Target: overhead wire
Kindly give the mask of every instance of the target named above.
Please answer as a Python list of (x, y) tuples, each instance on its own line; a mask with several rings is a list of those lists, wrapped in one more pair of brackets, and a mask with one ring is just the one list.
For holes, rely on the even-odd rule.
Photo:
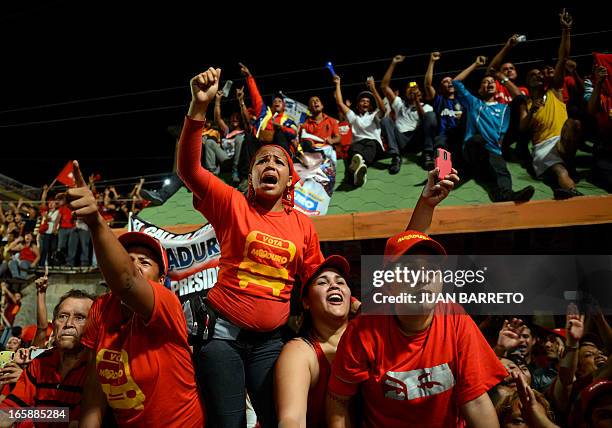
[[(41, 125), (64, 122), (80, 120), (110, 117), (123, 115), (185, 108), (185, 104), (157, 107), (108, 113), (95, 114), (89, 115), (55, 119), (0, 125), (0, 129), (20, 127), (26, 126)], [(330, 85), (321, 87), (284, 91), (283, 94), (299, 94), (309, 92), (314, 92), (328, 90), (334, 87)], [(426, 74), (415, 74), (413, 75), (395, 77), (390, 80), (394, 81), (412, 79), (422, 77)], [(443, 71), (434, 73), (434, 76), (460, 73), (463, 70), (454, 70), (450, 71)], [(516, 62), (515, 65), (523, 65), (533, 63), (541, 63), (542, 59)], [(364, 85), (364, 82), (352, 82), (354, 83), (341, 84), (343, 88)], [(584, 53), (586, 54), (572, 55), (572, 58), (578, 58), (591, 56), (591, 53)], [(263, 94), (262, 97), (267, 97), (272, 96), (276, 93)]]
[[(0, 111), (0, 115), (3, 114), (71, 105), (92, 102), (102, 101), (120, 98), (158, 93), (172, 91), (181, 89), (185, 89), (185, 85), (154, 89), (82, 99), (72, 100), (35, 106), (22, 107), (4, 110)], [(326, 66), (319, 66), (294, 70), (290, 70), (272, 73), (257, 75), (258, 80), (275, 77), (325, 70)], [(120, 112), (96, 115), (81, 116), (77, 119), (84, 119), (113, 116), (116, 115), (160, 110), (177, 108), (177, 106), (169, 106), (149, 109), (132, 110), (124, 112)], [(441, 50), (445, 54), (503, 46), (503, 43), (489, 44), (451, 49)], [(389, 57), (346, 63), (334, 64), (334, 67), (341, 68), (389, 61)], [(602, 34), (612, 32), (612, 29), (602, 30), (572, 34), (573, 39), (580, 37)], [(525, 43), (533, 43), (558, 39), (561, 37), (557, 35), (532, 39), (528, 39)], [(430, 52), (421, 53), (406, 55), (406, 58), (416, 58), (430, 55)], [(27, 125), (32, 125), (46, 123), (55, 123), (59, 121), (63, 121), (66, 119), (57, 119), (53, 122), (49, 121), (31, 122), (27, 122)], [(11, 127), (11, 125), (0, 125), (0, 128), (7, 127)], [(234, 80), (239, 81), (245, 79), (239, 78)]]

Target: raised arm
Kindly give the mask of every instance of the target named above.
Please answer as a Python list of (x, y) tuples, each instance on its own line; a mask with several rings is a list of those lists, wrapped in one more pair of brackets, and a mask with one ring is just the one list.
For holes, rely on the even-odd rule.
[(32, 346), (36, 346), (42, 348), (45, 346), (46, 339), (47, 337), (48, 319), (46, 303), (46, 290), (48, 286), (48, 277), (46, 275), (37, 279), (35, 283), (37, 290), (37, 328), (35, 336), (32, 342)]
[(535, 394), (524, 378), (522, 373), (512, 372), (511, 374), (516, 383), (520, 402), (521, 403), (520, 410), (529, 427), (534, 428), (560, 428), (551, 421), (541, 405), (537, 401)]
[[(406, 57), (402, 55), (396, 55), (392, 60), (387, 70), (384, 75), (381, 83), (381, 87), (383, 91), (384, 96), (388, 99), (390, 103), (394, 103), (393, 102), (395, 98), (395, 94), (393, 90), (390, 86), (391, 79), (396, 66), (398, 64), (404, 61)], [(385, 111), (384, 107), (382, 110)]]
[(457, 75), (453, 80), (462, 81), (466, 79), (471, 73), (479, 67), (484, 65), (486, 62), (486, 57), (484, 56), (478, 56), (474, 62), (469, 66)]
[[(43, 189), (41, 197), (41, 203), (42, 205), (46, 205), (47, 204), (47, 200), (49, 188), (49, 186), (45, 184), (43, 187)], [(1, 208), (0, 211), (0, 221), (3, 221), (2, 212)]]
[(514, 34), (508, 39), (502, 48), (493, 58), (489, 64), (487, 68), (490, 69), (498, 70), (504, 59), (512, 48), (518, 44), (518, 40), (519, 34)]
[(489, 68), (489, 71), (494, 73), (495, 78), (499, 81), (501, 85), (506, 87), (513, 99), (519, 97), (523, 95), (519, 88), (512, 82), (509, 78), (499, 71), (495, 71), (493, 68)]
[(223, 119), (221, 113), (221, 102), (223, 95), (222, 91), (218, 91), (215, 95), (214, 117), (214, 121), (220, 129), (223, 137), (229, 133), (229, 128)]
[(252, 127), (250, 118), (249, 113), (244, 100), (244, 87), (236, 89), (236, 94), (239, 104), (241, 116), (243, 121), (244, 127), (245, 132), (250, 132)]
[(601, 107), (600, 97), (601, 95), (603, 85), (608, 77), (607, 67), (602, 66), (597, 66), (593, 74), (592, 80), (593, 87), (593, 91), (589, 100), (587, 107), (589, 114), (596, 115), (600, 111)]
[(184, 183), (198, 198), (202, 199), (207, 195), (212, 174), (203, 168), (200, 161), (202, 152), (201, 131), (205, 120), (207, 107), (214, 98), (217, 92), (221, 73), (220, 69), (209, 68), (208, 70), (195, 76), (190, 83), (192, 95), (192, 100), (187, 114), (188, 118), (185, 123), (180, 137), (177, 161), (177, 173)]
[(341, 90), (341, 81), (340, 76), (336, 75), (335, 75), (333, 79), (335, 86), (335, 97), (336, 103), (340, 111), (345, 115), (350, 111), (349, 107), (344, 103)]
[[(373, 78), (369, 77), (366, 83), (369, 89), (373, 94), (376, 101), (378, 111), (377, 115), (382, 119), (385, 113), (385, 106), (382, 98), (377, 90), (375, 82)], [(389, 100), (391, 103), (392, 101), (390, 98)]]
[(449, 193), (460, 180), (455, 169), (452, 169), (451, 174), (436, 182), (438, 178), (439, 168), (433, 170), (428, 172), (427, 184), (425, 186), (412, 214), (406, 230), (416, 230), (426, 234), (431, 224), (435, 207), (447, 197)]
[(557, 90), (563, 88), (565, 62), (569, 56), (570, 48), (570, 32), (573, 20), (570, 14), (564, 9), (559, 15), (562, 32), (561, 40), (558, 52), (558, 57), (552, 83), (552, 87)]
[(436, 91), (433, 85), (433, 81), (434, 67), (435, 63), (439, 60), (441, 56), (440, 52), (433, 52), (430, 54), (430, 58), (424, 79), (424, 84), (425, 100), (430, 101), (434, 99), (436, 95)]
[(577, 308), (574, 304), (570, 304), (566, 316), (566, 335), (565, 354), (562, 358), (559, 364), (559, 370), (556, 382), (554, 382), (553, 395), (553, 401), (557, 408), (566, 408), (569, 404), (571, 389), (574, 382), (578, 363), (578, 352), (579, 344), (584, 332), (584, 315), (580, 315)]
[(69, 205), (75, 216), (85, 222), (89, 228), (99, 267), (110, 289), (122, 302), (136, 313), (146, 322), (150, 321), (154, 306), (154, 293), (151, 285), (132, 261), (129, 255), (98, 211), (95, 197), (84, 181), (77, 161), (73, 165), (73, 173), (77, 187), (67, 190), (71, 201)]
[(2, 286), (2, 289), (5, 294), (13, 303), (14, 304), (16, 303), (16, 299), (13, 293), (6, 287), (5, 283), (2, 283), (1, 288)]
[(247, 86), (253, 107), (258, 117), (264, 114), (266, 106), (260, 93), (255, 80), (248, 68), (241, 63), (239, 63), (242, 75), (244, 75), (246, 79)]

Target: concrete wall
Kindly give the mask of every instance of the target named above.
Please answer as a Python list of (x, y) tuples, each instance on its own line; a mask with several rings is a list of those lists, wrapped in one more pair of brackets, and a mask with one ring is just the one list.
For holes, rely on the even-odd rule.
[[(102, 275), (98, 272), (90, 273), (65, 273), (49, 274), (49, 285), (47, 289), (47, 295), (46, 302), (48, 319), (52, 320), (53, 309), (62, 295), (71, 289), (79, 289), (95, 295), (103, 294), (107, 289), (102, 282)], [(14, 325), (24, 327), (32, 324), (36, 324), (36, 288), (33, 282), (26, 287), (22, 289), (23, 303), (21, 308), (15, 319)]]

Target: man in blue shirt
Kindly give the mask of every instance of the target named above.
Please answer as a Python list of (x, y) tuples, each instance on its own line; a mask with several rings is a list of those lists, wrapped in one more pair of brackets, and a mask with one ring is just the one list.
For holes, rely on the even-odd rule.
[(449, 150), (455, 155), (460, 156), (464, 133), (461, 119), (463, 115), (464, 109), (456, 96), (455, 88), (452, 83), (453, 79), (451, 76), (446, 76), (441, 79), (437, 92), (433, 85), (434, 65), (441, 57), (441, 52), (432, 52), (424, 79), (425, 100), (431, 104), (437, 116), (438, 128), (434, 146), (443, 148)]
[[(452, 82), (456, 92), (456, 97), (464, 107), (467, 120), (462, 153), (468, 169), (476, 179), (482, 182), (489, 192), (491, 198), (493, 202), (512, 201), (529, 201), (535, 192), (533, 186), (528, 186), (516, 192), (512, 190), (512, 180), (501, 151), (501, 144), (508, 129), (510, 117), (510, 110), (508, 106), (495, 101), (496, 87), (495, 77), (488, 75), (483, 78), (479, 90), (480, 99), (472, 95), (465, 87), (462, 82), (476, 68), (485, 64), (487, 58), (479, 56), (474, 63), (460, 73)], [(501, 84), (510, 84), (507, 79), (502, 79)]]

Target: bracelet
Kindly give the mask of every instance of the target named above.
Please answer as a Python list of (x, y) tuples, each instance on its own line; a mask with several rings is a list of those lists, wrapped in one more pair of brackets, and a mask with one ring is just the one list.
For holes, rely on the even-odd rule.
[(501, 79), (501, 84), (504, 85), (510, 80), (508, 77), (503, 77), (505, 78)]

